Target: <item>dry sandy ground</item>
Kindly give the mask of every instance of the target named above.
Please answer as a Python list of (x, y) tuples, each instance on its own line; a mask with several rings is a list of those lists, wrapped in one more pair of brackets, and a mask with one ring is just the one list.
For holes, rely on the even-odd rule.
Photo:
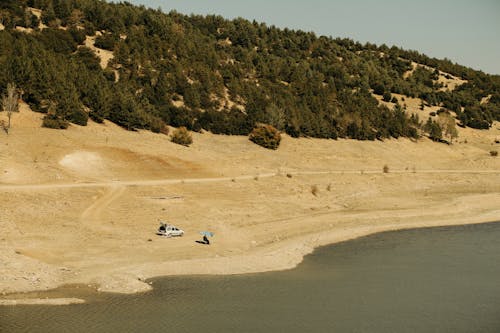
[[(380, 231), (416, 227), (500, 221), (500, 157), (490, 157), (489, 150), (500, 150), (494, 140), (500, 138), (500, 124), (496, 123), (490, 131), (461, 130), (458, 142), (453, 145), (433, 143), (426, 139), (415, 142), (405, 139), (380, 142), (363, 142), (348, 140), (293, 139), (285, 136), (278, 151), (269, 151), (253, 144), (245, 137), (193, 133), (194, 143), (189, 147), (175, 145), (164, 135), (141, 131), (127, 132), (110, 123), (98, 124), (90, 122), (87, 127), (73, 126), (64, 131), (40, 128), (42, 114), (33, 113), (23, 104), (20, 113), (13, 115), (11, 134), (0, 133), (0, 294), (43, 290), (66, 284), (85, 283), (103, 291), (136, 292), (151, 288), (144, 280), (154, 276), (174, 274), (227, 274), (287, 269), (297, 264), (316, 247)], [(155, 235), (160, 217), (185, 230), (185, 237), (163, 238)], [(195, 244), (202, 229), (216, 233), (210, 246)], [(8, 294), (0, 304), (13, 304)], [(382, 173), (384, 165), (388, 165), (389, 173)], [(52, 304), (60, 304), (61, 300), (51, 300)]]

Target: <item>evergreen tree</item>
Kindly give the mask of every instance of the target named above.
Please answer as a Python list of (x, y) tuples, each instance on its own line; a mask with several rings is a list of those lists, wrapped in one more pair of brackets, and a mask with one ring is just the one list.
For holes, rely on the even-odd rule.
[[(47, 113), (46, 125), (59, 128), (67, 126), (66, 120), (85, 125), (87, 115), (98, 121), (108, 119), (128, 129), (144, 128), (158, 130), (166, 123), (194, 130), (204, 129), (227, 134), (247, 134), (259, 123), (270, 124), (294, 137), (307, 136), (326, 138), (349, 137), (362, 140), (370, 140), (404, 136), (417, 138), (421, 124), (396, 105), (394, 111), (380, 105), (371, 92), (397, 104), (391, 93), (422, 99), (421, 107), (439, 105), (455, 113), (461, 125), (484, 129), (500, 118), (500, 78), (443, 60), (430, 58), (418, 52), (360, 43), (347, 39), (334, 39), (300, 31), (272, 27), (242, 19), (228, 20), (215, 16), (188, 16), (173, 12), (168, 14), (127, 3), (117, 3), (92, 0), (28, 0), (19, 2), (11, 0), (0, 2), (0, 18), (6, 28), (0, 34), (0, 93), (4, 94), (8, 83), (14, 81), (23, 92), (23, 98), (34, 110)], [(112, 51), (114, 56), (105, 69), (100, 68), (100, 54), (83, 47), (86, 35), (93, 36), (96, 31), (102, 31), (104, 36), (97, 38), (96, 45)], [(438, 124), (432, 120), (422, 128), (433, 138), (454, 138), (451, 122)], [(28, 34), (14, 31), (16, 25), (37, 26), (28, 6), (42, 9), (42, 21), (50, 27)], [(452, 90), (442, 90), (436, 81), (441, 75), (456, 76), (468, 81)], [(491, 96), (486, 103), (482, 98)], [(413, 69), (411, 62), (419, 64)]]

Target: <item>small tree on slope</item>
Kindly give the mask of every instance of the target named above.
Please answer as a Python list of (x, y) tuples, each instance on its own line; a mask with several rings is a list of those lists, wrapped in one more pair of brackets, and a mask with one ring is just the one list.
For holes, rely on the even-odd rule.
[(11, 83), (10, 82), (7, 86), (7, 94), (3, 96), (2, 97), (2, 102), (3, 110), (7, 112), (8, 121), (7, 125), (4, 125), (4, 129), (7, 135), (11, 126), (11, 121), (12, 113), (14, 112), (18, 112), (18, 93), (17, 93), (15, 85)]

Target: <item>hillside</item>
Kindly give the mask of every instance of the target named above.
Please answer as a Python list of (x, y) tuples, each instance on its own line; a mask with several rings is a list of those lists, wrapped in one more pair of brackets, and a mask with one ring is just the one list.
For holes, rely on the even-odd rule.
[(488, 129), (495, 120), (500, 120), (500, 78), (443, 60), (430, 58), (417, 52), (369, 44), (363, 45), (347, 39), (335, 39), (306, 32), (283, 29), (242, 19), (228, 20), (218, 16), (188, 16), (173, 12), (166, 14), (160, 11), (123, 3), (115, 4), (94, 0), (61, 1), (57, 0), (11, 0), (0, 3), (0, 93), (4, 93), (8, 83), (15, 83), (22, 93), (22, 98), (34, 110), (45, 114), (44, 127), (66, 128), (69, 122), (86, 126), (89, 117), (97, 123), (107, 119), (128, 130), (149, 129), (157, 133), (167, 126), (184, 126), (193, 131), (207, 130), (216, 133), (247, 135), (258, 122), (270, 124), (294, 137), (373, 139), (429, 136), (436, 140), (447, 139), (445, 129), (451, 116), (459, 126)]
[[(174, 274), (228, 274), (284, 269), (294, 266), (315, 247), (380, 231), (416, 227), (495, 221), (500, 220), (500, 158), (490, 156), (489, 151), (499, 147), (493, 140), (500, 138), (500, 124), (496, 121), (490, 130), (459, 129), (459, 140), (452, 145), (437, 144), (426, 138), (415, 141), (403, 138), (380, 141), (334, 140), (283, 137), (279, 150), (270, 151), (251, 143), (246, 137), (193, 133), (194, 141), (190, 148), (174, 144), (164, 135), (144, 130), (128, 131), (108, 121), (101, 123), (89, 122), (87, 126), (72, 126), (63, 132), (41, 127), (43, 114), (34, 112), (23, 102), (9, 135), (3, 135), (0, 152), (0, 198), (1, 204), (0, 231), (0, 304), (13, 304), (4, 299), (41, 297), (40, 302), (53, 302), (41, 294), (8, 294), (16, 292), (39, 291), (67, 284), (83, 284), (102, 291), (135, 292), (149, 289), (146, 278)], [(159, 219), (164, 219), (186, 231), (183, 238), (167, 239), (155, 235)], [(213, 231), (215, 235), (209, 248), (195, 243), (201, 230)]]

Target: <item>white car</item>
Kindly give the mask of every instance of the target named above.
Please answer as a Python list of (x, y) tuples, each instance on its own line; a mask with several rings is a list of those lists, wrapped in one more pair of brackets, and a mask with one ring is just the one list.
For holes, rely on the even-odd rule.
[(178, 228), (174, 226), (161, 221), (157, 232), (155, 234), (168, 237), (183, 236), (184, 232), (183, 230)]

